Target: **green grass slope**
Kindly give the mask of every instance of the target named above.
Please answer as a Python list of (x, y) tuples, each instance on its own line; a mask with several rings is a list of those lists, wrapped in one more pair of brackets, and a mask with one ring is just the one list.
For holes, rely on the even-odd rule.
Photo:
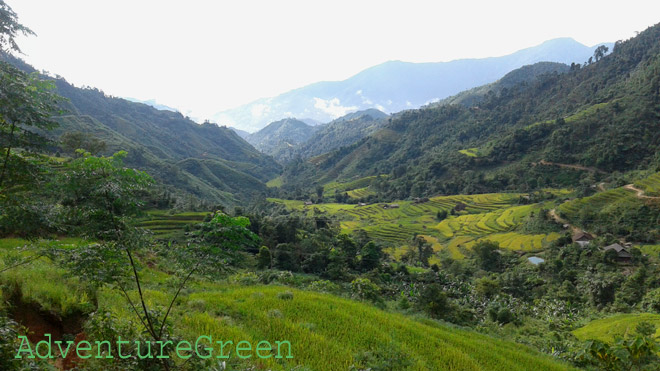
[[(197, 281), (186, 290), (177, 302), (172, 320), (176, 325), (176, 334), (183, 339), (195, 339), (201, 335), (211, 335), (214, 340), (247, 340), (255, 344), (262, 340), (290, 342), (293, 358), (279, 360), (272, 358), (264, 360), (252, 359), (242, 361), (233, 356), (231, 362), (238, 370), (254, 364), (258, 369), (288, 370), (297, 366), (312, 370), (345, 370), (356, 362), (354, 356), (368, 352), (380, 352), (386, 356), (396, 352), (397, 358), (404, 358), (403, 369), (414, 370), (564, 370), (570, 367), (523, 345), (456, 328), (426, 319), (417, 319), (379, 309), (369, 304), (321, 293), (280, 286), (240, 286), (224, 283)], [(0, 274), (0, 282), (6, 287), (15, 287), (21, 291), (25, 302), (37, 304), (56, 314), (89, 313), (94, 309), (89, 296), (95, 296), (98, 310), (111, 310), (114, 319), (121, 322), (136, 321), (120, 292), (106, 287), (96, 291), (73, 278), (64, 270), (53, 266), (45, 257), (38, 261)], [(141, 273), (145, 292), (150, 304), (165, 305), (171, 293), (167, 292), (167, 283), (172, 277), (155, 269), (143, 268)], [(0, 241), (0, 255), (4, 257), (15, 252), (15, 247), (25, 244), (24, 240), (6, 239)], [(76, 244), (75, 240), (58, 242)]]
[[(583, 340), (594, 339), (608, 342), (612, 342), (616, 336), (623, 336), (634, 333), (636, 326), (641, 322), (648, 322), (653, 323), (656, 327), (660, 327), (660, 314), (650, 313), (640, 313), (638, 314), (620, 314), (605, 318), (592, 321), (580, 328), (573, 331), (573, 333), (578, 339)], [(660, 337), (660, 328), (656, 332), (656, 337)]]

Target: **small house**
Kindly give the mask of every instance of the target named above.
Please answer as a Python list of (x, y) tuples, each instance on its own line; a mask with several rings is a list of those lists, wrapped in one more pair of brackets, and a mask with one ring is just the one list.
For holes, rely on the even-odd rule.
[(617, 243), (610, 245), (603, 248), (603, 251), (606, 252), (612, 250), (616, 252), (617, 257), (617, 261), (622, 262), (630, 262), (632, 259), (632, 255), (628, 250), (627, 248)]
[(365, 206), (367, 206), (367, 204), (362, 202), (358, 203), (359, 208), (360, 207)]
[(389, 208), (398, 208), (400, 207), (399, 204), (393, 203), (395, 204), (391, 204), (390, 203)]
[(304, 205), (307, 206), (313, 205), (313, 202), (311, 201), (306, 201), (305, 200)]
[(589, 244), (594, 238), (592, 235), (586, 232), (582, 231), (579, 232), (573, 235), (572, 240), (573, 242), (578, 244), (583, 247), (589, 245)]

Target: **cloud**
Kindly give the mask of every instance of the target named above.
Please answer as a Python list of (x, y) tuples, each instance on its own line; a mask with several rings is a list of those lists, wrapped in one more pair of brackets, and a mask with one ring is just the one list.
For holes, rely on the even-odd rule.
[(349, 112), (357, 110), (359, 108), (356, 106), (341, 106), (339, 98), (334, 98), (329, 100), (325, 100), (320, 98), (314, 97), (315, 102), (314, 107), (335, 118), (346, 115)]
[(269, 106), (265, 104), (256, 104), (251, 107), (251, 115), (256, 118), (259, 118), (270, 112), (270, 106)]

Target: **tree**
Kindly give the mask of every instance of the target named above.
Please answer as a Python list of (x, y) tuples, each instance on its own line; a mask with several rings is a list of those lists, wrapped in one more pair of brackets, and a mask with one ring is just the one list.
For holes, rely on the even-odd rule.
[(379, 266), (382, 255), (382, 248), (376, 242), (370, 241), (362, 247), (361, 251), (361, 255), (360, 266), (363, 271), (369, 271)]
[[(153, 182), (150, 176), (143, 172), (124, 167), (122, 161), (127, 153), (119, 152), (109, 157), (94, 157), (87, 153), (82, 153), (82, 157), (72, 160), (60, 175), (62, 219), (69, 232), (94, 240), (94, 244), (72, 250), (62, 250), (57, 252), (61, 262), (87, 281), (99, 284), (112, 284), (118, 288), (152, 340), (157, 341), (167, 340), (171, 336), (167, 326), (169, 316), (180, 293), (192, 276), (197, 273), (208, 275), (223, 271), (233, 252), (246, 247), (255, 248), (261, 240), (248, 229), (250, 223), (247, 217), (232, 217), (217, 211), (210, 220), (201, 224), (186, 246), (173, 248), (169, 245), (159, 253), (171, 263), (170, 267), (180, 278), (168, 306), (153, 308), (148, 305), (139, 271), (142, 267), (136, 257), (149, 243), (146, 232), (136, 227), (134, 217), (140, 209), (145, 191)], [(137, 290), (137, 300), (133, 299), (128, 293), (132, 286)], [(160, 359), (162, 366), (167, 370), (171, 365), (165, 359)]]
[(499, 271), (501, 264), (501, 256), (499, 252), (499, 243), (493, 242), (487, 240), (478, 242), (472, 247), (472, 253), (477, 264), (481, 269), (488, 271)]
[(0, 0), (0, 50), (4, 52), (16, 52), (20, 53), (21, 51), (15, 39), (20, 33), (26, 36), (31, 35), (36, 35), (33, 31), (19, 23), (16, 13), (6, 4), (4, 0)]
[(594, 58), (596, 62), (597, 62), (605, 56), (609, 50), (609, 48), (608, 47), (604, 45), (601, 45), (595, 49), (594, 54)]
[[(0, 194), (6, 193), (8, 188), (15, 184), (7, 184), (7, 179), (20, 177), (14, 176), (19, 173), (31, 173), (25, 170), (29, 163), (27, 156), (34, 148), (42, 148), (46, 141), (44, 137), (32, 131), (34, 129), (48, 130), (58, 125), (51, 117), (57, 110), (57, 103), (62, 99), (53, 93), (54, 84), (50, 81), (42, 81), (37, 74), (27, 74), (21, 71), (5, 62), (0, 62), (0, 145), (2, 149), (2, 159), (0, 170)], [(30, 29), (18, 23), (17, 16), (13, 11), (4, 1), (0, 0), (0, 51), (7, 53), (21, 52), (15, 40), (19, 34), (28, 35), (35, 35)], [(20, 148), (24, 151), (29, 151), (18, 156), (11, 153), (14, 148)]]
[(418, 309), (427, 313), (434, 318), (446, 318), (450, 315), (449, 311), (452, 309), (448, 299), (447, 295), (443, 290), (441, 285), (437, 283), (433, 283), (424, 287), (421, 291), (416, 305)]
[(272, 263), (272, 259), (270, 251), (267, 246), (262, 246), (259, 251), (259, 253), (257, 257), (257, 267), (260, 269), (266, 269), (271, 268)]

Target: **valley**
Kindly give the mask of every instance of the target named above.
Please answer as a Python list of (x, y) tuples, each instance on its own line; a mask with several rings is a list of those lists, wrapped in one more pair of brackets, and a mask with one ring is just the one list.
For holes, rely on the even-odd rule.
[[(431, 63), (385, 62), (344, 80), (315, 83), (212, 115), (241, 122), (233, 128), (207, 120), (201, 124), (154, 99), (123, 99), (36, 68), (22, 59), (16, 40), (33, 34), (4, 1), (0, 0), (0, 54), (0, 370), (351, 370), (657, 370), (660, 360), (660, 23), (628, 39), (588, 47), (566, 37), (498, 57)], [(159, 77), (163, 90), (177, 89), (196, 66)], [(62, 342), (76, 347), (75, 355), (63, 352)], [(251, 79), (244, 89), (266, 82)]]

